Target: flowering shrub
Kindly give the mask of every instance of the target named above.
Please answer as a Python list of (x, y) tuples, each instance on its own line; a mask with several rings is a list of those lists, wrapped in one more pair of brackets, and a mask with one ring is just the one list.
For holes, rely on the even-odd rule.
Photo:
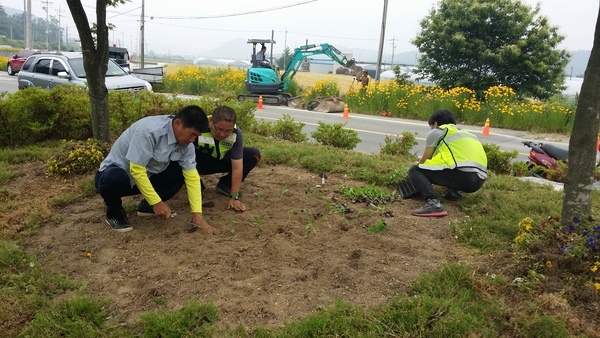
[(62, 140), (59, 146), (59, 150), (47, 163), (47, 171), (49, 176), (53, 176), (62, 177), (71, 175), (88, 173), (98, 169), (100, 164), (110, 150), (110, 144), (90, 138), (85, 141)]
[(9, 58), (7, 57), (0, 56), (0, 71), (5, 71), (7, 70), (7, 66)]
[(549, 217), (546, 221), (536, 224), (533, 219), (527, 217), (518, 222), (518, 232), (514, 240), (516, 246), (520, 249), (527, 250), (535, 253), (536, 260), (542, 261), (547, 268), (562, 268), (569, 274), (576, 275), (567, 277), (570, 281), (578, 280), (580, 285), (585, 285), (593, 283), (597, 290), (600, 290), (600, 225), (590, 222), (583, 221), (576, 217), (566, 226), (562, 226), (559, 219), (555, 217)]
[(339, 97), (340, 93), (339, 87), (336, 81), (329, 80), (318, 80), (314, 86), (307, 89), (304, 95), (303, 103), (304, 101), (306, 105), (319, 96), (325, 98), (335, 97)]

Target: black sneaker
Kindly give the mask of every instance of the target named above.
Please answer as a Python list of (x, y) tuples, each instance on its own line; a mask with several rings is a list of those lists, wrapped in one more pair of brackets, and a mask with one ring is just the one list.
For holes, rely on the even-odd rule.
[[(215, 191), (226, 196), (230, 197), (231, 195), (231, 191), (230, 187), (221, 184), (217, 184), (216, 188), (215, 186)], [(241, 190), (239, 193), (238, 191), (238, 195), (241, 199), (242, 195)]]
[(443, 197), (444, 199), (456, 204), (460, 203), (462, 200), (462, 195), (459, 190), (454, 190), (448, 189), (446, 193)]
[(446, 216), (447, 212), (440, 203), (438, 199), (428, 199), (424, 206), (412, 212), (412, 215), (416, 216), (429, 217), (437, 217)]
[(133, 230), (133, 228), (130, 224), (124, 211), (118, 216), (110, 217), (106, 216), (106, 221), (113, 230), (121, 232), (127, 232)]

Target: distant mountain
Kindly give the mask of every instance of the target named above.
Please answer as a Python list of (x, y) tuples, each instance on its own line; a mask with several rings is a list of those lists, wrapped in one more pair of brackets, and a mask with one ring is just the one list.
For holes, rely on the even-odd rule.
[(252, 45), (247, 43), (247, 40), (240, 38), (236, 38), (225, 43), (213, 49), (207, 50), (200, 53), (200, 56), (205, 58), (222, 59), (245, 60), (250, 60), (252, 52)]

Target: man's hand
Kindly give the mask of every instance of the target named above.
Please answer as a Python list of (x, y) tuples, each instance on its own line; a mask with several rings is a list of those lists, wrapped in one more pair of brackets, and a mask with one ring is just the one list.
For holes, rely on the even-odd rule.
[(167, 219), (171, 218), (171, 211), (170, 207), (163, 201), (160, 201), (160, 202), (152, 206), (153, 208), (154, 214), (161, 218)]
[(246, 209), (245, 205), (239, 200), (238, 200), (231, 198), (228, 203), (228, 208), (226, 209), (232, 209), (236, 211), (244, 212)]
[(211, 226), (202, 218), (202, 214), (200, 213), (194, 213), (192, 217), (192, 223), (193, 223), (199, 226), (202, 231), (206, 234), (212, 235), (217, 231)]

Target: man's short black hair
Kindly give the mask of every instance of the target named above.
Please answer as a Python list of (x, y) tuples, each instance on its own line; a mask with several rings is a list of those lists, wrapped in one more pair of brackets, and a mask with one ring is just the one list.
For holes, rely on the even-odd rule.
[(440, 126), (446, 124), (456, 124), (455, 118), (454, 115), (448, 110), (442, 109), (434, 112), (430, 117), (428, 121), (428, 123), (431, 127), (436, 121), (438, 126)]
[(235, 126), (236, 120), (236, 114), (233, 108), (230, 107), (225, 105), (221, 105), (216, 107), (212, 114), (212, 122), (215, 124), (220, 123), (218, 122), (223, 121), (232, 122)]
[(174, 119), (180, 119), (182, 122), (184, 128), (193, 128), (200, 132), (208, 131), (208, 119), (206, 114), (203, 109), (196, 105), (190, 105), (183, 108), (175, 115)]

